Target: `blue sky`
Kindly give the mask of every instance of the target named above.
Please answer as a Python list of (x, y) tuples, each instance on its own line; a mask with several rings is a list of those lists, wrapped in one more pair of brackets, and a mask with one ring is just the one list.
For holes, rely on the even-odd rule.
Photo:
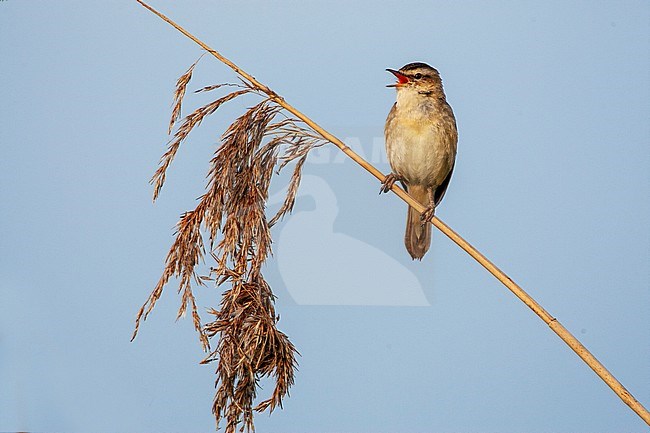
[[(264, 82), (388, 173), (381, 147), (384, 120), (395, 97), (387, 69), (422, 60), (439, 69), (458, 122), (459, 150), (454, 177), (437, 215), (475, 245), (571, 330), (646, 407), (650, 404), (650, 231), (650, 107), (649, 4), (643, 1), (457, 2), (160, 2), (151, 3)], [(133, 344), (129, 342), (136, 312), (158, 279), (178, 215), (193, 207), (203, 190), (208, 161), (225, 126), (248, 102), (235, 102), (195, 131), (174, 162), (158, 203), (152, 204), (149, 180), (167, 141), (166, 133), (174, 82), (201, 53), (199, 48), (132, 1), (93, 2), (0, 1), (0, 345), (0, 431), (197, 432), (213, 431), (214, 368), (197, 364), (203, 356), (190, 320), (174, 321), (179, 299), (171, 285)], [(402, 244), (406, 205), (392, 195), (378, 196), (379, 183), (332, 148), (314, 154), (303, 170), (307, 177), (294, 212), (274, 229), (275, 253), (265, 273), (278, 297), (279, 326), (301, 351), (296, 382), (283, 410), (256, 417), (259, 432), (637, 432), (646, 426), (532, 312), (440, 233), (434, 232), (432, 249), (422, 262), (412, 263)], [(190, 89), (236, 79), (231, 71), (206, 56), (199, 65)], [(200, 311), (218, 304), (221, 289), (197, 289)], [(186, 109), (207, 100), (201, 95), (188, 98)]]

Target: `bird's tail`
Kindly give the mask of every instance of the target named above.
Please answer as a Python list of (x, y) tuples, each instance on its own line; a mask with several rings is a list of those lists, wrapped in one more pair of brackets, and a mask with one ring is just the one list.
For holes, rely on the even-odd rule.
[[(427, 223), (423, 224), (420, 219), (420, 213), (409, 206), (408, 210), (405, 237), (405, 245), (407, 250), (413, 259), (417, 259), (421, 260), (428, 250), (431, 242), (431, 224)], [(426, 206), (429, 200), (427, 188), (422, 186), (414, 185), (408, 187), (408, 193), (419, 202)]]

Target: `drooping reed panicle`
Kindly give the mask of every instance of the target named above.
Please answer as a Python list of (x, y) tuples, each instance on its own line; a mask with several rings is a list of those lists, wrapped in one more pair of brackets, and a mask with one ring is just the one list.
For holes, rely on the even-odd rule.
[[(236, 89), (195, 110), (183, 118), (173, 135), (152, 179), (155, 200), (164, 184), (166, 174), (179, 148), (193, 129), (225, 103), (251, 93), (260, 100), (240, 116), (226, 129), (210, 163), (207, 186), (195, 209), (184, 213), (177, 225), (174, 241), (167, 256), (163, 273), (151, 294), (138, 313), (133, 338), (137, 334), (141, 320), (145, 320), (162, 294), (164, 286), (174, 277), (178, 278), (181, 301), (177, 317), (184, 315), (189, 307), (203, 350), (210, 352), (201, 363), (217, 362), (217, 389), (212, 409), (218, 422), (224, 418), (227, 432), (233, 432), (241, 424), (242, 428), (253, 429), (253, 411), (273, 410), (279, 405), (293, 383), (297, 351), (286, 335), (277, 329), (278, 318), (274, 308), (274, 296), (262, 273), (262, 267), (271, 252), (271, 226), (292, 209), (300, 181), (302, 168), (310, 150), (326, 142), (298, 120), (287, 116), (282, 107), (243, 80), (241, 84), (218, 84), (204, 87), (196, 92), (206, 92), (229, 86)], [(230, 286), (223, 293), (219, 309), (209, 309), (214, 321), (203, 325), (191, 284), (203, 285), (212, 280), (218, 286)], [(264, 211), (272, 176), (295, 161), (284, 202), (277, 213), (269, 219)], [(180, 117), (181, 105), (196, 62), (177, 80), (170, 126), (170, 131)], [(254, 406), (259, 380), (264, 377), (273, 377), (276, 386), (270, 397)], [(208, 276), (198, 276), (195, 269), (206, 257), (206, 244), (214, 264)], [(211, 350), (210, 339), (219, 339), (215, 349)]]

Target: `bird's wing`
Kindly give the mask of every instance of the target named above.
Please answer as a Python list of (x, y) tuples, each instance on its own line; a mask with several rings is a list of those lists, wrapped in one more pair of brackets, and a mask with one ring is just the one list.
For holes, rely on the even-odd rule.
[(444, 196), (448, 186), (454, 169), (455, 161), (448, 174), (440, 185), (436, 189), (434, 193), (434, 200), (435, 206), (438, 206)]

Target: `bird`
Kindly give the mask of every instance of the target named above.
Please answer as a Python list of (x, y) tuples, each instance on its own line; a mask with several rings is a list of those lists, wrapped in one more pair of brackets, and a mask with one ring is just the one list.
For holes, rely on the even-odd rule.
[(431, 226), (428, 222), (433, 216), (447, 189), (454, 169), (457, 150), (458, 133), (454, 113), (447, 101), (439, 71), (425, 63), (416, 62), (407, 64), (398, 70), (386, 69), (398, 79), (396, 83), (386, 86), (396, 88), (396, 101), (389, 112), (385, 125), (385, 142), (387, 158), (392, 171), (383, 181), (380, 192), (388, 192), (396, 181), (400, 182), (406, 191), (416, 200), (425, 206), (426, 210), (421, 214), (409, 205), (408, 210), (405, 237), (405, 246), (413, 260), (421, 260), (429, 249), (431, 241)]

